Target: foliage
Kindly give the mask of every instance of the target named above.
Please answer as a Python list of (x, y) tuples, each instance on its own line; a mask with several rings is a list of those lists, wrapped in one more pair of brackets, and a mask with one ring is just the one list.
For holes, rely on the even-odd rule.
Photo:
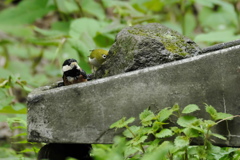
[[(92, 72), (87, 62), (89, 51), (95, 48), (102, 48), (109, 49), (114, 42), (115, 36), (122, 28), (133, 25), (150, 23), (154, 22), (159, 23), (178, 31), (187, 36), (193, 39), (202, 46), (239, 39), (240, 27), (240, 21), (239, 2), (236, 0), (170, 0), (166, 1), (156, 0), (129, 0), (125, 1), (119, 0), (35, 0), (7, 0), (0, 2), (0, 74), (0, 121), (6, 121), (10, 117), (22, 117), (26, 120), (26, 98), (28, 93), (34, 88), (61, 80), (61, 64), (67, 58), (75, 58), (80, 62), (80, 66), (88, 73)], [(159, 137), (171, 134), (168, 129), (159, 133)], [(144, 125), (150, 125), (151, 121), (143, 120)], [(169, 110), (165, 110), (165, 118), (168, 119)], [(153, 116), (149, 111), (149, 119)], [(215, 119), (222, 115), (214, 115)], [(22, 130), (23, 134), (28, 131)], [(144, 141), (144, 137), (140, 140)], [(161, 121), (164, 121), (164, 116)]]
[[(201, 109), (196, 105), (190, 104), (181, 110), (179, 106), (175, 105), (171, 108), (165, 108), (159, 112), (155, 113), (148, 109), (144, 110), (139, 116), (140, 126), (130, 124), (134, 122), (135, 118), (132, 117), (128, 119), (125, 117), (111, 125), (110, 128), (124, 128), (123, 137), (115, 137), (113, 146), (108, 146), (98, 145), (93, 148), (92, 154), (96, 160), (107, 160), (112, 158), (121, 160), (125, 159), (132, 160), (174, 160), (178, 159), (185, 160), (191, 159), (202, 160), (212, 159), (210, 160), (221, 160), (230, 159), (237, 160), (240, 156), (240, 151), (236, 148), (221, 148), (212, 144), (214, 138), (225, 140), (227, 139), (223, 136), (213, 132), (213, 127), (222, 122), (227, 120), (231, 120), (235, 117), (239, 117), (239, 115), (235, 116), (217, 111), (211, 106), (207, 105), (205, 107), (206, 112), (210, 114), (211, 120), (205, 120), (205, 119), (196, 117), (193, 113), (194, 113)], [(191, 145), (191, 143), (199, 143), (199, 145)]]

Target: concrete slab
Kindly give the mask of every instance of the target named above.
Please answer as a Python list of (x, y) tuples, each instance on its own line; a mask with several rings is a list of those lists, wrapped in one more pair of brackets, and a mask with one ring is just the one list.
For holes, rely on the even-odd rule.
[[(150, 105), (154, 104), (153, 110), (159, 110), (166, 107), (169, 107), (176, 103), (183, 107), (189, 104), (196, 104), (203, 108), (205, 102), (206, 103), (212, 105), (219, 111), (234, 114), (239, 114), (240, 110), (240, 45), (236, 45), (228, 48), (208, 53), (194, 57), (157, 66), (143, 69), (105, 78), (74, 85), (50, 89), (49, 86), (36, 89), (28, 96), (28, 141), (67, 143), (112, 143), (113, 137), (118, 132), (108, 129), (110, 125), (123, 117), (138, 117), (139, 113), (145, 109)], [(228, 122), (228, 132), (225, 125), (215, 128), (216, 132), (228, 137), (228, 142), (216, 141), (217, 145), (240, 146), (240, 119), (235, 118), (233, 121)], [(199, 116), (207, 116), (202, 108), (202, 112), (199, 112)]]

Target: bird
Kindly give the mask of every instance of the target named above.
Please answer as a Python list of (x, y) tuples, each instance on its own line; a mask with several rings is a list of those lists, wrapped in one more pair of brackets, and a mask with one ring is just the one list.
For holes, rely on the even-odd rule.
[(65, 86), (73, 84), (82, 82), (86, 82), (87, 80), (87, 76), (86, 72), (82, 69), (80, 67), (77, 62), (77, 60), (73, 59), (66, 59), (62, 65), (63, 77), (62, 75), (63, 83)]
[(105, 62), (106, 59), (108, 54), (108, 51), (103, 49), (93, 49), (95, 50), (90, 50), (91, 52), (89, 58), (89, 62), (91, 65), (93, 69), (93, 71), (94, 71), (101, 66), (103, 62)]

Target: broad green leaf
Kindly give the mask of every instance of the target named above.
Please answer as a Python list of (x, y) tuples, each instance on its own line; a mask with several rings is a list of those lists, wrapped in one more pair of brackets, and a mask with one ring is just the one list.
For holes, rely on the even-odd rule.
[(105, 17), (105, 15), (104, 10), (100, 4), (101, 3), (94, 2), (96, 1), (82, 0), (81, 2), (83, 10), (84, 11), (92, 15), (96, 16), (99, 20), (103, 20)]
[(139, 133), (140, 127), (136, 126), (132, 126), (128, 128), (123, 132), (123, 135), (128, 138), (134, 138), (134, 136), (135, 136)]
[(150, 153), (158, 147), (161, 140), (160, 139), (156, 139), (152, 141), (151, 141), (149, 145), (148, 144), (147, 152)]
[(40, 18), (48, 13), (52, 8), (48, 6), (47, 7), (48, 0), (25, 0), (15, 7), (13, 7), (6, 9), (1, 12), (0, 13), (0, 19), (1, 25), (14, 25), (25, 24), (29, 24), (33, 23), (36, 19)]
[(189, 37), (193, 37), (194, 30), (197, 24), (196, 20), (197, 22), (197, 20), (192, 13), (193, 12), (187, 12), (185, 15), (184, 19), (185, 27), (185, 35)]
[(64, 1), (60, 0), (56, 0), (58, 9), (62, 12), (68, 14), (79, 11), (79, 7), (78, 9), (77, 5), (74, 0), (69, 0), (65, 1), (65, 0)]
[(172, 131), (169, 129), (163, 129), (158, 133), (154, 135), (158, 138), (162, 138), (169, 137), (173, 135)]
[(64, 21), (59, 21), (52, 23), (51, 28), (53, 30), (59, 31), (65, 34), (68, 34), (70, 27), (70, 22), (69, 21), (65, 22), (66, 21), (62, 22)]
[[(50, 30), (46, 30), (39, 28), (35, 26), (33, 28), (35, 32), (37, 32), (44, 36), (46, 36), (45, 39), (50, 39), (48, 40), (52, 39), (52, 40), (56, 39), (60, 39), (64, 36), (65, 36), (67, 35), (62, 32), (58, 30), (52, 30), (54, 29)], [(48, 37), (50, 38), (47, 38)]]
[(126, 160), (128, 157), (132, 157), (134, 155), (138, 152), (139, 152), (139, 148), (135, 146), (127, 146), (124, 152), (124, 156)]
[(180, 107), (178, 104), (174, 104), (172, 108), (170, 109), (174, 112), (179, 111)]
[(207, 113), (209, 113), (212, 119), (215, 120), (216, 120), (217, 116), (217, 112), (215, 108), (210, 105), (206, 105), (205, 108)]
[(195, 112), (196, 111), (201, 109), (196, 105), (194, 104), (190, 104), (188, 105), (183, 109), (182, 113), (188, 114), (189, 113)]
[(215, 108), (211, 106), (206, 105), (205, 108), (206, 106), (206, 112), (208, 112), (213, 120), (216, 120), (214, 121), (219, 120), (229, 118), (231, 119), (227, 119), (227, 120), (231, 120), (234, 119), (229, 117), (231, 117), (234, 115), (226, 113), (218, 112), (217, 112)]
[(163, 109), (159, 112), (157, 116), (159, 121), (162, 122), (166, 120), (172, 115), (173, 111), (172, 110), (168, 108), (165, 108)]
[(72, 22), (70, 26), (70, 30), (69, 33), (71, 37), (80, 38), (82, 39), (86, 37), (81, 37), (84, 36), (87, 32), (87, 34), (91, 36), (89, 37), (94, 37), (96, 34), (98, 30), (99, 32), (100, 27), (100, 23), (97, 23), (99, 22), (95, 20), (90, 18), (79, 18), (81, 19), (77, 19), (73, 21)]
[(135, 119), (136, 118), (132, 117), (127, 120), (126, 121), (126, 117), (123, 117), (123, 118), (116, 122), (111, 125), (110, 128), (121, 128), (125, 127), (129, 124), (133, 122)]
[(177, 136), (174, 141), (175, 146), (178, 147), (182, 147), (180, 148), (188, 146), (190, 142), (188, 137), (184, 136)]
[(1, 109), (0, 108), (0, 113), (9, 114), (26, 114), (27, 112), (27, 111), (26, 107), (19, 110), (12, 109), (14, 108), (11, 106), (6, 106), (4, 107)]
[(193, 138), (194, 137), (198, 137), (199, 135), (199, 131), (195, 129), (191, 128), (185, 128), (184, 127), (183, 132), (187, 137)]
[(15, 103), (12, 108), (16, 111), (19, 111), (23, 109), (26, 109), (26, 105), (21, 103)]
[(150, 152), (146, 154), (144, 154), (141, 160), (166, 160), (170, 150), (174, 147), (172, 143), (168, 141), (164, 141), (161, 145), (156, 148), (153, 152)]
[(234, 117), (232, 116), (234, 115), (226, 113), (218, 112), (216, 116), (216, 120), (226, 119), (227, 120), (231, 120), (234, 119), (230, 117)]
[(135, 146), (140, 144), (141, 143), (145, 142), (145, 140), (149, 137), (144, 135), (145, 136), (140, 136), (140, 135), (136, 137), (129, 142), (134, 145), (135, 145)]
[(177, 124), (178, 124), (183, 127), (188, 127), (192, 125), (193, 123), (197, 121), (197, 118), (193, 116), (185, 115), (187, 116), (183, 116), (181, 117), (177, 120)]
[(163, 1), (155, 0), (149, 0), (151, 1), (146, 1), (144, 4), (145, 7), (149, 10), (156, 12), (161, 11), (164, 6), (164, 2)]
[[(206, 33), (197, 35), (194, 40), (194, 41), (201, 42), (199, 41), (206, 42), (226, 42), (234, 40), (240, 39), (240, 35), (234, 35), (234, 30), (224, 30), (222, 31), (218, 31)], [(225, 38), (222, 38), (223, 37)]]
[(152, 124), (152, 120), (156, 119), (155, 118), (155, 116), (153, 112), (147, 109), (143, 111), (139, 116), (140, 119), (143, 126), (148, 126)]

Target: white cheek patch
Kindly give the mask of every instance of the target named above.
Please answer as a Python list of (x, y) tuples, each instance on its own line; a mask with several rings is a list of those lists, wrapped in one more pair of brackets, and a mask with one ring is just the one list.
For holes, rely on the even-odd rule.
[(72, 69), (70, 66), (66, 65), (62, 67), (62, 71), (64, 72), (68, 71)]

